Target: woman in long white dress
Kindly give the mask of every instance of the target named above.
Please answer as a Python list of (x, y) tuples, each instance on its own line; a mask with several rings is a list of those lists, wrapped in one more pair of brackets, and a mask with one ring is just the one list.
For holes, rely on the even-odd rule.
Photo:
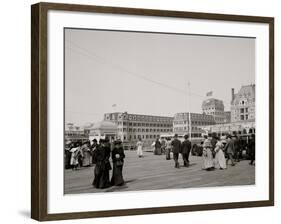
[(224, 147), (223, 143), (220, 141), (219, 140), (216, 144), (215, 151), (216, 152), (215, 157), (215, 168), (220, 169), (226, 169), (226, 161), (224, 151), (223, 152)]
[(78, 144), (76, 144), (76, 147), (74, 147), (70, 150), (71, 154), (70, 164), (72, 168), (72, 170), (77, 170), (79, 163), (78, 158), (80, 151), (80, 145)]
[(92, 159), (91, 150), (90, 152), (89, 142), (85, 142), (83, 145), (81, 151), (82, 149), (83, 157), (83, 167), (91, 166)]
[(143, 144), (141, 140), (141, 138), (139, 138), (139, 140), (136, 145), (137, 147), (137, 153), (138, 157), (143, 157)]
[(203, 152), (202, 157), (203, 159), (202, 164), (203, 162), (202, 166), (202, 169), (209, 171), (214, 169), (214, 164), (212, 150), (211, 152), (212, 146), (210, 140), (209, 140), (206, 135), (205, 140), (203, 144)]

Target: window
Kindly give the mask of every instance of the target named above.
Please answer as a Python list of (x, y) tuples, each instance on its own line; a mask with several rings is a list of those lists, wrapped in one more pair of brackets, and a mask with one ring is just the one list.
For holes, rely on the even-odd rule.
[(240, 113), (244, 113), (244, 108), (241, 108), (240, 111)]
[(245, 108), (245, 112), (248, 113), (248, 108)]
[(245, 115), (245, 120), (248, 120), (248, 115)]
[(244, 120), (244, 115), (240, 115), (240, 120)]

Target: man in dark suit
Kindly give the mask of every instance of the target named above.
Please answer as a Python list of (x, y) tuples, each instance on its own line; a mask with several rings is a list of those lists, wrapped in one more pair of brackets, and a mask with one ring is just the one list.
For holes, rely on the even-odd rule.
[(254, 164), (255, 158), (255, 134), (252, 134), (248, 145), (249, 150), (249, 154), (250, 160), (251, 160), (249, 164), (252, 165)]
[(179, 164), (178, 160), (179, 154), (181, 151), (181, 143), (179, 139), (178, 141), (178, 136), (179, 135), (175, 134), (174, 138), (171, 144), (172, 146), (173, 154), (173, 158), (175, 162), (175, 168), (179, 168)]
[(231, 136), (232, 135), (228, 135), (227, 138), (227, 143), (225, 147), (226, 157), (227, 155), (226, 164), (227, 165), (229, 160), (231, 160), (231, 165), (233, 166), (235, 165), (233, 157), (235, 151), (234, 146), (234, 141)]
[(188, 135), (185, 135), (184, 138), (185, 139), (181, 145), (181, 152), (184, 163), (184, 166), (187, 167), (189, 166), (189, 156), (191, 148), (191, 143), (188, 139)]

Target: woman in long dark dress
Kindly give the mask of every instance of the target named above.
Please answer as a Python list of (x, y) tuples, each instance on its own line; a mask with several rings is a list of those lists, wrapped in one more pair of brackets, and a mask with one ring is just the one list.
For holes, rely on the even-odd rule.
[(250, 161), (249, 165), (254, 165), (255, 157), (255, 134), (252, 134), (251, 137), (251, 139), (250, 139), (248, 147), (249, 147), (249, 153)]
[(109, 170), (111, 170), (112, 169), (109, 161), (110, 155), (110, 148), (108, 144), (106, 144), (106, 141), (101, 139), (100, 141), (100, 145), (97, 146), (94, 152), (94, 162), (96, 165), (94, 171), (94, 175), (95, 175), (92, 185), (96, 188), (106, 188), (112, 186), (110, 185), (109, 174)]
[(113, 170), (111, 181), (111, 184), (116, 186), (120, 186), (124, 184), (123, 174), (122, 173), (123, 169), (124, 161), (125, 156), (123, 147), (121, 141), (117, 140), (112, 151)]

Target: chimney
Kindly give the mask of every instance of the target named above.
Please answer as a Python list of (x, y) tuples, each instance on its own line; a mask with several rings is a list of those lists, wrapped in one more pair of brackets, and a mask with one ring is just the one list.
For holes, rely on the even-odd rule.
[(234, 88), (232, 88), (231, 91), (231, 101), (235, 100), (234, 99)]

